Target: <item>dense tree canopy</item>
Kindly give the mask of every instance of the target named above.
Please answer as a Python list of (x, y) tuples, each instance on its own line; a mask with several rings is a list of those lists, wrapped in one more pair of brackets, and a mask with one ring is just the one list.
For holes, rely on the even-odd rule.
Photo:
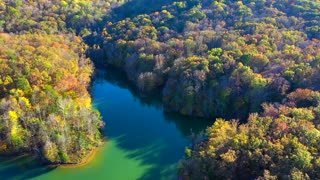
[[(320, 162), (319, 157), (319, 91), (320, 25), (320, 0), (311, 0), (277, 1), (273, 0), (247, 1), (187, 0), (183, 1), (164, 1), (160, 8), (149, 9), (139, 8), (139, 4), (131, 4), (138, 12), (130, 13), (108, 21), (102, 34), (104, 39), (105, 64), (112, 65), (125, 70), (129, 79), (144, 93), (152, 93), (155, 88), (161, 88), (164, 103), (166, 108), (183, 114), (210, 118), (221, 117), (228, 119), (236, 118), (248, 123), (239, 125), (239, 121), (226, 121), (218, 118), (214, 125), (208, 128), (205, 138), (186, 150), (186, 157), (180, 164), (180, 174), (183, 179), (319, 179)], [(120, 10), (116, 13), (122, 14)]]
[(0, 36), (0, 153), (11, 154), (11, 153), (32, 152), (37, 154), (41, 157), (50, 162), (78, 162), (86, 153), (86, 152), (99, 144), (101, 138), (98, 130), (102, 125), (100, 117), (98, 112), (92, 110), (91, 103), (91, 99), (87, 89), (92, 71), (92, 66), (89, 60), (84, 57), (83, 53), (85, 46), (81, 43), (81, 39), (72, 35), (11, 35), (2, 33)]
[(0, 154), (6, 154), (27, 152), (35, 154), (48, 162), (55, 163), (79, 162), (101, 140), (99, 129), (103, 124), (98, 112), (92, 109), (91, 100), (87, 90), (93, 68), (91, 63), (84, 55), (87, 48), (80, 37), (87, 37), (86, 42), (93, 47), (86, 54), (96, 53), (91, 57), (103, 57), (103, 63), (123, 69), (129, 78), (142, 93), (152, 93), (157, 88), (161, 89), (165, 108), (183, 114), (210, 118), (221, 117), (227, 119), (237, 118), (249, 122), (239, 125), (239, 121), (225, 121), (219, 118), (213, 126), (208, 128), (205, 138), (186, 150), (186, 158), (180, 162), (180, 176), (186, 179), (231, 179), (235, 177), (242, 179), (319, 179), (320, 164), (319, 153), (319, 127), (320, 40), (320, 0), (260, 0), (256, 1), (206, 0), (184, 0), (179, 1), (165, 0), (92, 0), (0, 0), (0, 63)]
[(124, 18), (115, 18), (107, 23), (105, 30), (103, 31), (106, 59), (105, 63), (114, 65), (124, 69), (130, 78), (138, 87), (142, 91), (147, 93), (156, 88), (162, 88), (163, 99), (167, 109), (177, 111), (183, 114), (210, 117), (245, 118), (249, 112), (257, 112), (261, 110), (260, 104), (266, 101), (272, 102), (281, 100), (285, 94), (294, 90), (299, 87), (316, 89), (319, 82), (319, 67), (318, 69), (320, 39), (319, 22), (320, 3), (316, 1), (235, 1), (189, 0), (187, 1), (164, 1), (165, 5), (151, 12), (139, 7), (139, 3), (131, 5), (140, 13), (131, 14)]
[(0, 0), (0, 32), (6, 32), (0, 34), (0, 154), (29, 153), (36, 154), (45, 161), (51, 163), (78, 163), (96, 146), (101, 142), (101, 136), (99, 130), (103, 125), (99, 113), (92, 109), (91, 98), (87, 90), (93, 70), (91, 61), (85, 58), (85, 52), (88, 48), (82, 42), (81, 38), (74, 35), (87, 36), (99, 30), (108, 11), (123, 2), (113, 0), (103, 1), (97, 0), (93, 1), (81, 0), (74, 1), (68, 0), (55, 0), (51, 1), (43, 0)]
[(225, 121), (221, 119), (217, 119), (213, 126), (207, 129), (205, 140), (197, 144), (191, 149), (186, 149), (186, 159), (180, 162), (180, 174), (183, 179), (231, 179), (235, 178), (244, 179), (320, 179), (320, 156), (319, 152), (320, 146), (320, 119), (319, 114), (320, 104), (320, 93), (306, 89), (299, 89), (288, 95), (284, 104), (263, 104), (263, 111), (260, 115), (252, 113), (248, 119), (248, 123), (241, 125), (236, 121)]
[(18, 33), (25, 32), (40, 33), (59, 33), (74, 32), (83, 35), (87, 35), (94, 31), (98, 31), (103, 25), (103, 19), (108, 11), (124, 1), (118, 0), (92, 0), (50, 0), (0, 0), (0, 31)]

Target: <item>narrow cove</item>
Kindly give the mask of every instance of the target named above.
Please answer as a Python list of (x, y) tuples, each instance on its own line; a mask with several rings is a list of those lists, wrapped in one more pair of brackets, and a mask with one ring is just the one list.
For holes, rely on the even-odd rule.
[(176, 179), (177, 173), (178, 161), (183, 157), (186, 146), (190, 145), (190, 136), (192, 132), (197, 133), (203, 130), (211, 123), (201, 119), (190, 118), (171, 113), (164, 112), (160, 100), (156, 98), (152, 98), (140, 97), (129, 84), (120, 72), (111, 70), (103, 71), (97, 70), (97, 77), (93, 80), (91, 92), (95, 106), (100, 112), (103, 118), (106, 123), (105, 132), (107, 139), (106, 143), (98, 149), (94, 158), (86, 165), (74, 168), (64, 167), (44, 167), (35, 163), (35, 159), (23, 156), (18, 158), (0, 159), (0, 179), (87, 179), (91, 178), (96, 179), (121, 180), (132, 179)]

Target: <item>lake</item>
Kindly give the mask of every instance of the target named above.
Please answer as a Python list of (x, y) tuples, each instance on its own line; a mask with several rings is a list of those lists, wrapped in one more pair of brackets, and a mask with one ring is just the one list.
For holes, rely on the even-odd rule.
[(51, 180), (64, 179), (92, 179), (96, 180), (100, 179), (117, 180), (146, 179), (177, 179), (177, 172), (178, 162), (184, 155), (185, 147), (189, 146), (191, 142), (190, 138), (191, 132), (198, 133), (213, 123), (202, 119), (181, 116), (175, 113), (164, 112), (162, 105), (161, 99), (156, 97), (146, 97), (139, 95), (125, 78), (123, 73), (118, 71), (110, 69), (106, 71), (101, 71), (97, 70), (97, 74), (92, 83), (91, 92), (95, 108), (99, 110), (106, 124), (104, 131), (107, 137), (107, 142), (98, 150), (94, 159), (85, 166), (74, 168), (58, 167), (58, 168), (43, 166), (37, 163), (36, 158), (23, 156), (12, 158), (0, 158), (0, 175), (1, 179), (36, 179), (40, 180), (45, 179)]

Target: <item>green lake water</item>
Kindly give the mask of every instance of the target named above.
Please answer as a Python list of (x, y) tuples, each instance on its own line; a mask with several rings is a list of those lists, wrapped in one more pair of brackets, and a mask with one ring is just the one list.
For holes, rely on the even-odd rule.
[(0, 179), (35, 179), (39, 180), (82, 179), (88, 179), (97, 180), (101, 179), (110, 180), (157, 179), (177, 179), (177, 168), (179, 159), (183, 157), (186, 146), (190, 145), (190, 138), (191, 132), (198, 133), (206, 128), (205, 127), (211, 124), (205, 120), (185, 117), (172, 113), (164, 112), (160, 100), (156, 98), (148, 98), (139, 96), (128, 83), (121, 72), (109, 70), (107, 71), (99, 71), (97, 76), (93, 82), (91, 92), (93, 99), (94, 106), (99, 110), (106, 124), (105, 133), (107, 136), (107, 143), (101, 147), (92, 161), (83, 167), (73, 168), (51, 168), (35, 163), (37, 159), (23, 156), (14, 158), (0, 158)]

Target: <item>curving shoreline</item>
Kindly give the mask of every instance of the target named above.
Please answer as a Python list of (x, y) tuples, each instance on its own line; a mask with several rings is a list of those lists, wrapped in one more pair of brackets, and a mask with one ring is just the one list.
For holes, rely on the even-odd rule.
[(106, 141), (105, 138), (102, 142), (89, 153), (88, 154), (82, 161), (78, 163), (66, 164), (59, 164), (58, 167), (66, 169), (77, 168), (78, 168), (88, 165), (95, 157), (97, 153), (101, 150), (104, 145), (106, 145)]

